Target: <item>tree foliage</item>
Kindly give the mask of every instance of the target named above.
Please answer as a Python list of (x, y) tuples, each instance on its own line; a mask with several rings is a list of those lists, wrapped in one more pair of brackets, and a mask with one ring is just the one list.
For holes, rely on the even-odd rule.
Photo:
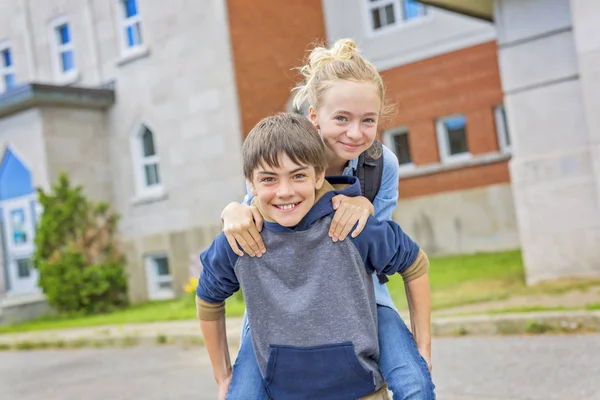
[(38, 198), (43, 210), (37, 229), (35, 240), (36, 250), (34, 256), (34, 264), (39, 271), (39, 284), (46, 296), (49, 305), (61, 312), (90, 314), (109, 311), (127, 304), (127, 281), (125, 271), (125, 259), (117, 235), (119, 216), (105, 203), (95, 203), (85, 198), (81, 186), (72, 186), (67, 174), (61, 174), (57, 182), (48, 193), (38, 188)]

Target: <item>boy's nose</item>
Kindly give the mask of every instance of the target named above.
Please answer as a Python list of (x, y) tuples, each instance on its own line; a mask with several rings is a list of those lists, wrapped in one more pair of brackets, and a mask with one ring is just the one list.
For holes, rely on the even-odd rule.
[(280, 197), (288, 197), (292, 195), (294, 191), (292, 185), (286, 182), (287, 183), (282, 183), (279, 185), (277, 195)]

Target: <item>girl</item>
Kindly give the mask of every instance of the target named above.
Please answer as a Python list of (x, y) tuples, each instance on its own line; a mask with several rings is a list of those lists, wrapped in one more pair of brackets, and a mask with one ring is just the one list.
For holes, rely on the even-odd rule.
[[(309, 119), (319, 131), (326, 146), (327, 176), (355, 174), (359, 155), (370, 148), (376, 138), (378, 123), (385, 111), (385, 89), (381, 77), (374, 66), (360, 55), (357, 45), (351, 39), (340, 39), (331, 48), (317, 47), (310, 53), (308, 63), (300, 69), (305, 80), (298, 88), (294, 103), (298, 109), (307, 102)], [(380, 355), (379, 366), (395, 399), (435, 399), (434, 386), (431, 379), (430, 340), (430, 296), (428, 275), (426, 274), (405, 284), (411, 319), (412, 335), (403, 322), (394, 305), (386, 285), (373, 276), (377, 305)], [(329, 231), (332, 241), (344, 240), (354, 226), (353, 237), (360, 234), (370, 214), (381, 220), (390, 220), (397, 204), (398, 192), (398, 161), (394, 154), (383, 146), (383, 174), (380, 188), (372, 204), (364, 197), (351, 198), (340, 195), (332, 200), (336, 212)], [(251, 199), (249, 193), (244, 204), (232, 203), (225, 208), (221, 216), (224, 224), (224, 232), (232, 249), (241, 257), (245, 251), (250, 256), (261, 257), (266, 250), (260, 235), (263, 221), (256, 209), (247, 205)], [(253, 352), (249, 328), (245, 319), (240, 349), (234, 368), (228, 398), (268, 399)], [(324, 271), (323, 279), (335, 279)]]

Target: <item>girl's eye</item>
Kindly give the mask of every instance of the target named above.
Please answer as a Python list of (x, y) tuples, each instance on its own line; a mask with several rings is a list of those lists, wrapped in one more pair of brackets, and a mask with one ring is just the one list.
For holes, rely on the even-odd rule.
[(376, 123), (375, 119), (373, 118), (367, 118), (362, 122), (369, 123)]
[(344, 116), (338, 115), (340, 116), (336, 116), (334, 119), (341, 122), (346, 122), (347, 120), (348, 119)]

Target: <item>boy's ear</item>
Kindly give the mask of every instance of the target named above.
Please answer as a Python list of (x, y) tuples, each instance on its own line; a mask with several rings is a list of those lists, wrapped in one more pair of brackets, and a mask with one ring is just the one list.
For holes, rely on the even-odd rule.
[(248, 180), (247, 179), (248, 186), (249, 186), (254, 197), (258, 196), (257, 195), (257, 192), (255, 187), (252, 181)]
[(311, 105), (308, 110), (309, 118), (309, 119), (314, 126), (316, 127), (314, 128), (320, 129), (318, 122), (317, 116), (315, 110)]
[(316, 175), (316, 179), (315, 186), (316, 190), (318, 190), (322, 188), (324, 182), (325, 176), (325, 171), (322, 172), (317, 174)]

